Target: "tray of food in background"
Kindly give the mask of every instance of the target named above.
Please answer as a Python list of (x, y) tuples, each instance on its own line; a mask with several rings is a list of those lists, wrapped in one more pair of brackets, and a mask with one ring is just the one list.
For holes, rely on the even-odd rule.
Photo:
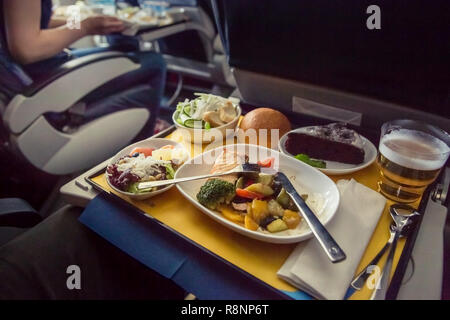
[(142, 9), (137, 6), (130, 6), (128, 5), (123, 7), (111, 5), (102, 6), (88, 5), (81, 1), (77, 1), (74, 5), (67, 5), (55, 6), (53, 14), (55, 18), (65, 20), (69, 23), (76, 22), (80, 22), (89, 17), (97, 15), (111, 15), (115, 16), (123, 21), (126, 28), (122, 33), (123, 35), (132, 36), (141, 31), (151, 31), (152, 29), (159, 28), (183, 22), (189, 20), (183, 12), (178, 9), (164, 9), (163, 13), (159, 13), (157, 14), (149, 8)]
[(147, 30), (149, 31), (155, 28), (160, 28), (182, 22), (188, 20), (187, 16), (178, 10), (166, 9), (161, 13), (156, 14), (149, 8), (142, 9), (138, 7), (129, 6), (121, 9), (117, 9), (115, 15), (124, 22), (127, 28), (122, 34), (131, 36), (140, 31)]

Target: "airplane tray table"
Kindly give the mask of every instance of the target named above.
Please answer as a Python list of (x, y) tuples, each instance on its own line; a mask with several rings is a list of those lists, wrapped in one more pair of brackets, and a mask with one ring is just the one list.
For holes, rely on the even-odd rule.
[[(277, 272), (297, 244), (279, 245), (261, 242), (238, 234), (214, 221), (198, 210), (174, 188), (156, 197), (142, 201), (133, 201), (127, 198), (122, 198), (111, 190), (104, 179), (106, 161), (62, 187), (61, 192), (69, 203), (84, 205), (101, 191), (102, 205), (94, 208), (99, 213), (86, 218), (81, 217), (81, 221), (89, 227), (123, 250), (158, 272), (180, 284), (187, 290), (201, 298), (236, 298), (240, 299), (271, 298), (311, 299), (311, 297), (276, 276)], [(394, 271), (387, 297), (394, 300), (400, 287), (420, 225), (421, 218), (418, 226), (408, 239), (400, 239), (394, 258)], [(376, 254), (389, 238), (388, 230), (391, 220), (387, 208), (392, 202), (388, 202), (355, 274), (359, 273)], [(376, 190), (378, 174), (376, 163), (349, 175), (329, 176), (334, 181), (353, 178), (368, 187)], [(110, 218), (117, 223), (128, 223), (125, 218), (118, 218), (107, 213), (119, 211), (118, 207), (134, 221), (124, 229), (117, 228), (117, 224), (105, 221)], [(372, 291), (365, 285), (361, 291), (348, 290), (347, 299), (369, 299)], [(173, 126), (156, 136), (165, 137), (183, 143), (182, 137)], [(144, 243), (149, 243), (145, 237), (149, 237), (161, 246), (145, 249)], [(422, 214), (426, 208), (427, 200), (413, 204)], [(186, 145), (191, 152), (201, 152), (201, 145)], [(126, 232), (136, 232), (134, 242), (130, 243)], [(200, 271), (204, 272), (202, 279), (203, 287), (199, 287), (198, 279)], [(153, 251), (155, 255), (146, 255), (142, 252), (136, 252), (138, 248), (144, 251)], [(173, 262), (165, 265), (158, 264), (161, 259)], [(430, 186), (422, 199), (429, 199)], [(386, 254), (379, 264), (382, 268), (386, 258)], [(144, 231), (142, 224), (147, 225), (150, 229)], [(244, 286), (241, 281), (247, 281)], [(166, 267), (173, 266), (174, 270)]]
[(134, 29), (131, 33), (126, 31), (122, 33), (126, 35), (138, 36), (146, 34), (152, 32), (160, 30), (160, 31), (165, 30), (169, 30), (169, 33), (178, 32), (177, 29), (174, 31), (172, 30), (174, 26), (185, 24), (189, 22), (189, 20), (186, 16), (182, 15), (174, 15), (173, 18), (167, 20), (157, 24), (136, 24), (130, 29)]

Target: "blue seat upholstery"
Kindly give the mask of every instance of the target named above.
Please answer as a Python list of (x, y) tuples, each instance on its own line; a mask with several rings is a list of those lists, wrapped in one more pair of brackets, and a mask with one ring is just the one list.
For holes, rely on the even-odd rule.
[(34, 226), (42, 220), (41, 216), (37, 213), (35, 209), (30, 206), (25, 200), (18, 198), (5, 198), (0, 200), (0, 226), (4, 226), (24, 228), (28, 228)]
[(16, 94), (23, 91), (27, 86), (31, 85), (33, 81), (18, 64), (11, 60), (5, 53), (0, 50), (0, 85), (2, 93), (8, 97), (11, 98)]
[(34, 226), (42, 220), (41, 216), (25, 201), (19, 198), (5, 198), (0, 200), (0, 246), (10, 241), (21, 234), (26, 231), (26, 229)]

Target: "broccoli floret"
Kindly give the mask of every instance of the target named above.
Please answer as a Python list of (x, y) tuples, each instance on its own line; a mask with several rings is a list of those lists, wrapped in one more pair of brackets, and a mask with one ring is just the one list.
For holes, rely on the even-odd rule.
[(199, 202), (203, 205), (212, 210), (215, 210), (220, 204), (225, 203), (230, 203), (235, 195), (235, 188), (234, 184), (220, 179), (210, 179), (201, 187), (196, 197)]

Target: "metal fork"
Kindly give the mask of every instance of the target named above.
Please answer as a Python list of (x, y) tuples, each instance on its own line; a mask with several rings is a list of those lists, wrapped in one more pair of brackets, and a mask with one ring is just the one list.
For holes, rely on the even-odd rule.
[[(391, 232), (389, 240), (387, 241), (385, 245), (372, 260), (372, 261), (368, 263), (366, 267), (357, 275), (351, 283), (352, 287), (357, 290), (361, 290), (369, 277), (371, 276), (370, 267), (377, 265), (378, 261), (379, 261), (386, 251), (391, 245), (394, 239), (395, 225), (392, 221), (392, 223), (390, 227)], [(400, 237), (404, 236), (403, 232), (400, 236)]]
[[(361, 290), (369, 277), (371, 276), (370, 267), (377, 265), (379, 261), (386, 251), (392, 244), (394, 240), (395, 232), (395, 223), (393, 220), (390, 226), (390, 237), (388, 241), (385, 245), (372, 260), (354, 279), (351, 283), (352, 287), (357, 290)], [(407, 205), (393, 204), (389, 210), (391, 215), (396, 214), (398, 215), (397, 210), (398, 208), (402, 208), (404, 210), (412, 211), (412, 215), (406, 215), (407, 218), (412, 218), (417, 216), (418, 214), (415, 209)], [(399, 238), (406, 237), (414, 226), (414, 220), (412, 220), (412, 223), (405, 226), (399, 234)]]
[(259, 173), (260, 169), (259, 165), (255, 164), (244, 163), (239, 165), (233, 169), (227, 172), (210, 174), (188, 177), (174, 179), (154, 181), (142, 182), (138, 184), (137, 188), (138, 190), (151, 189), (149, 188), (164, 186), (184, 182), (203, 179), (223, 176), (231, 174), (240, 173)]
[[(395, 223), (396, 227), (394, 233), (394, 238), (392, 243), (390, 249), (386, 263), (377, 282), (374, 290), (370, 299), (371, 300), (385, 300), (388, 288), (389, 278), (393, 264), (393, 260), (395, 252), (398, 239), (403, 229), (408, 228), (411, 224), (415, 222), (416, 218), (420, 215), (416, 210), (408, 205), (400, 204), (395, 204), (390, 207), (389, 212)], [(412, 210), (412, 213), (406, 215), (399, 213), (399, 210), (405, 210), (411, 212)]]

